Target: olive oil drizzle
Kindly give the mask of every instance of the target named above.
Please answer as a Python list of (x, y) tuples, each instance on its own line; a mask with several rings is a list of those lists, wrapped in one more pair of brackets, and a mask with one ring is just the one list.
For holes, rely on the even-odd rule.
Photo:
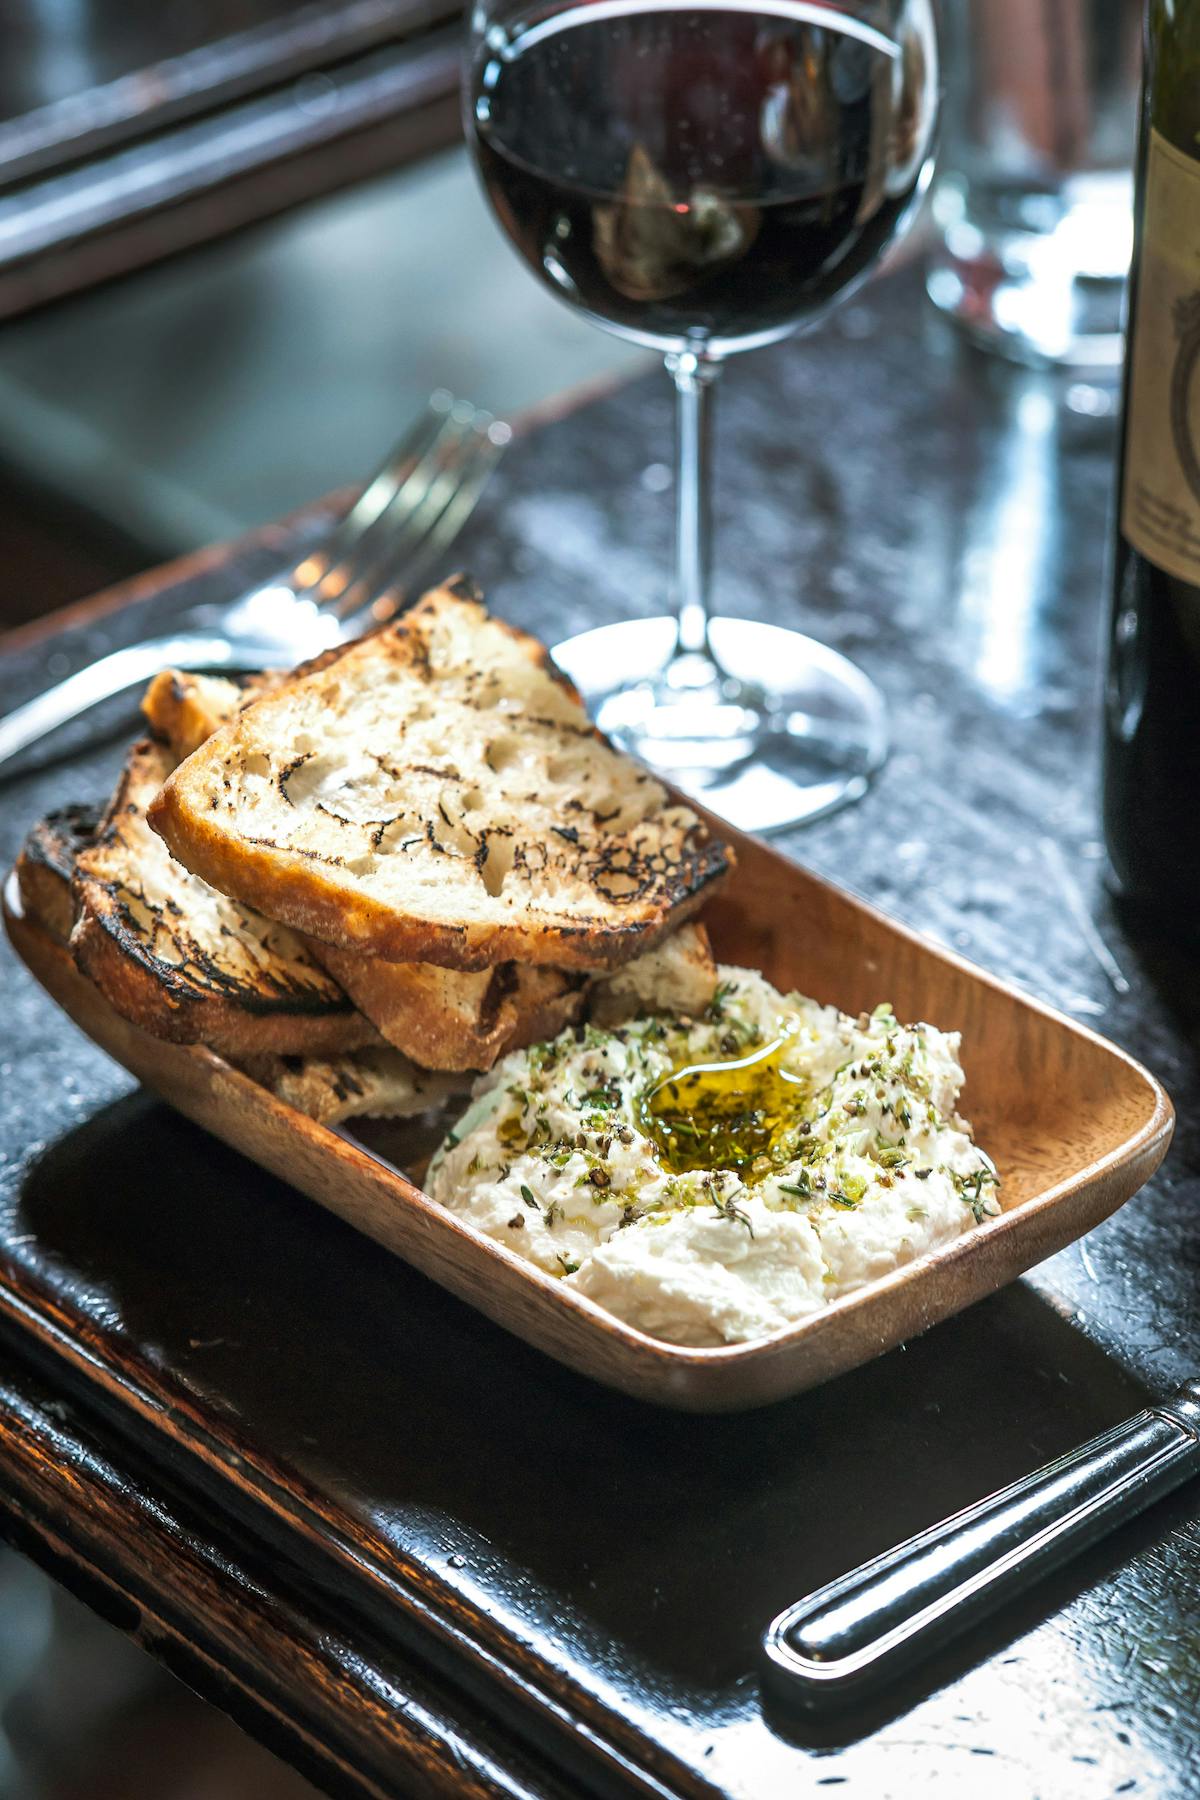
[(674, 1173), (726, 1169), (748, 1172), (750, 1179), (766, 1174), (778, 1162), (785, 1143), (791, 1148), (796, 1128), (806, 1115), (810, 1098), (810, 1083), (783, 1065), (796, 1033), (787, 1031), (747, 1055), (734, 1059), (684, 1065), (663, 1077), (641, 1096), (638, 1107), (640, 1127), (656, 1146), (665, 1165)]

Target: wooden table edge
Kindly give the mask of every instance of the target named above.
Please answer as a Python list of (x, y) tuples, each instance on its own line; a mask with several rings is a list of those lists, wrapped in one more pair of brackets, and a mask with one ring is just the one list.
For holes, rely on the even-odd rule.
[(0, 1450), (7, 1478), (0, 1499), (0, 1535), (270, 1750), (329, 1792), (376, 1800), (419, 1793), (446, 1800), (572, 1800), (576, 1790), (465, 1694), (401, 1653), (346, 1639), (345, 1622), (281, 1594), (268, 1565), (253, 1562), (253, 1545), (211, 1530), (207, 1513), (184, 1502), (157, 1478), (112, 1462), (93, 1426), (6, 1349), (0, 1357)]

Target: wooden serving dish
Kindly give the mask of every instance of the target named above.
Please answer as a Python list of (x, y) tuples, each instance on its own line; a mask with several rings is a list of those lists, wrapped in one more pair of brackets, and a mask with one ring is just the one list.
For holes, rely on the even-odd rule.
[(91, 1038), (172, 1105), (510, 1330), (583, 1374), (647, 1400), (694, 1411), (742, 1410), (791, 1395), (853, 1368), (967, 1306), (1071, 1242), (1114, 1211), (1146, 1181), (1165, 1154), (1174, 1121), (1170, 1101), (1154, 1078), (1122, 1051), (812, 875), (765, 844), (719, 827), (737, 848), (739, 864), (729, 888), (704, 914), (720, 960), (760, 968), (781, 990), (797, 989), (854, 1014), (889, 999), (898, 1017), (962, 1031), (966, 1115), (1002, 1174), (1001, 1216), (791, 1327), (750, 1343), (714, 1349), (674, 1348), (628, 1326), (428, 1199), (413, 1182), (348, 1132), (315, 1124), (206, 1049), (168, 1044), (125, 1022), (78, 972), (66, 949), (22, 913), (12, 879), (5, 893), (5, 919), (11, 941), (38, 980)]

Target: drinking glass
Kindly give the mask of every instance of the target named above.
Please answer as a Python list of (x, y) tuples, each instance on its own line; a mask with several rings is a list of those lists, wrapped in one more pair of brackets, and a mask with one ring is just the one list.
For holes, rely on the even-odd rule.
[(853, 286), (904, 228), (929, 179), (938, 93), (937, 44), (930, 0), (478, 0), (471, 16), (465, 91), (466, 133), (495, 216), (535, 274), (559, 297), (611, 332), (662, 351), (677, 394), (674, 616), (617, 623), (570, 639), (554, 651), (606, 733), (739, 826), (767, 831), (815, 816), (861, 794), (887, 751), (882, 699), (863, 673), (834, 651), (782, 626), (710, 615), (710, 450), (714, 386), (726, 356), (781, 339)]
[(977, 341), (1021, 361), (1058, 364), (1116, 378), (1123, 359), (1122, 303), (1133, 238), (1133, 181), (1144, 0), (957, 0), (945, 15), (944, 60), (949, 73), (938, 183), (932, 207), (942, 235), (927, 277), (930, 297)]

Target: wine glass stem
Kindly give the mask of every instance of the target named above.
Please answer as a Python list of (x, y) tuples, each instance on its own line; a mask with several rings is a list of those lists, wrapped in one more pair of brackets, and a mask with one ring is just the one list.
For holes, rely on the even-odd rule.
[(676, 388), (675, 591), (679, 627), (674, 657), (711, 657), (708, 638), (712, 549), (712, 500), (711, 457), (713, 386), (722, 364), (716, 359), (690, 350), (669, 353), (665, 362)]

